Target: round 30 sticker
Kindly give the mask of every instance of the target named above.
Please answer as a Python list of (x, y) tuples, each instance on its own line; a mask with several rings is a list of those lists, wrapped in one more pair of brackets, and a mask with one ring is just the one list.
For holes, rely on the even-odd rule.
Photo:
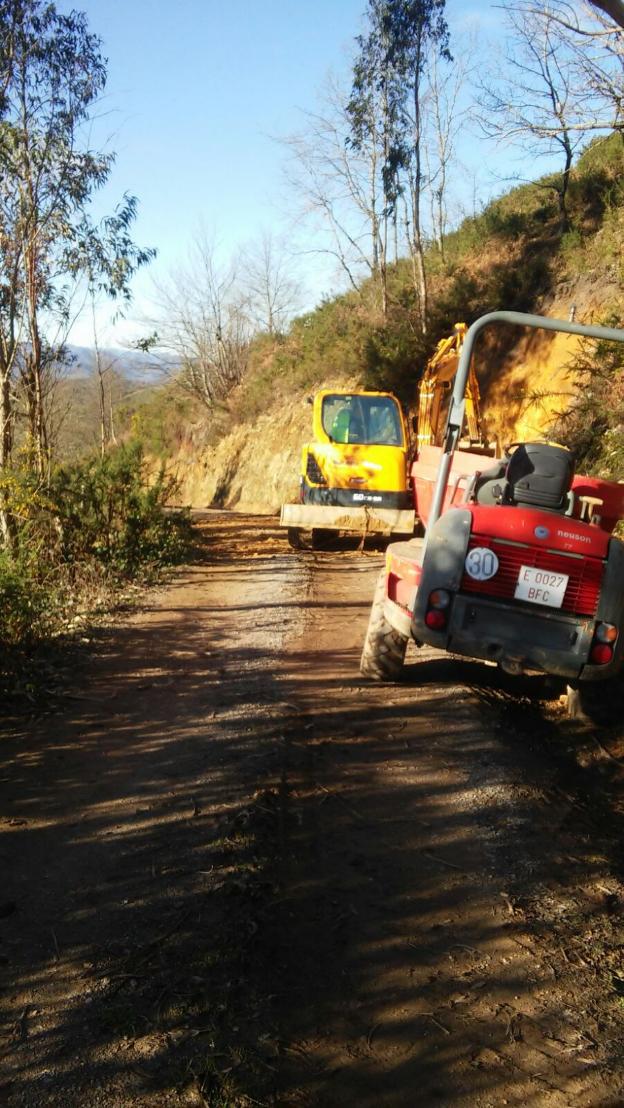
[(490, 548), (476, 547), (469, 551), (465, 561), (465, 566), (466, 572), (472, 579), (480, 581), (486, 581), (493, 577), (497, 572), (499, 568), (499, 561), (497, 555)]

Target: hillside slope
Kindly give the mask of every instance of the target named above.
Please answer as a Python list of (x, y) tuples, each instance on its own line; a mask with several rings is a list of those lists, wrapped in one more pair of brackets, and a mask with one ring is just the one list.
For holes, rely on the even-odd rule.
[[(228, 420), (216, 443), (198, 426), (180, 445), (170, 462), (180, 481), (180, 500), (194, 506), (218, 505), (242, 510), (276, 512), (282, 502), (296, 496), (301, 445), (311, 436), (311, 411), (305, 399), (320, 387), (373, 387), (394, 390), (407, 408), (414, 407), (418, 378), (438, 339), (450, 333), (456, 320), (470, 323), (489, 310), (503, 309), (526, 311), (579, 322), (620, 322), (624, 275), (624, 157), (619, 139), (593, 143), (578, 164), (570, 188), (571, 225), (563, 228), (553, 200), (548, 197), (548, 179), (515, 189), (448, 237), (444, 264), (433, 253), (430, 260), (432, 309), (428, 333), (423, 337), (407, 266), (399, 262), (392, 272), (390, 311), (385, 319), (380, 317), (378, 291), (370, 280), (357, 293), (347, 293), (294, 322), (288, 334), (272, 346), (263, 341), (241, 385), (230, 398)], [(572, 405), (580, 384), (570, 366), (581, 345), (573, 336), (520, 333), (503, 327), (485, 334), (475, 353), (488, 435), (502, 443), (545, 435), (557, 416)]]

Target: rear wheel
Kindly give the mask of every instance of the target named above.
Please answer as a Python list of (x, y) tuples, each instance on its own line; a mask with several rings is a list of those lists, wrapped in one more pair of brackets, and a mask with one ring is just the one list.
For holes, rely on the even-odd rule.
[(287, 537), (290, 547), (297, 550), (302, 549), (301, 530), (298, 528), (289, 527), (287, 530)]
[(312, 529), (294, 528), (292, 527), (287, 529), (287, 536), (289, 544), (293, 549), (300, 550), (323, 550), (330, 549), (336, 538), (336, 532), (329, 529), (322, 529), (316, 528)]
[(380, 681), (395, 681), (400, 677), (404, 662), (408, 639), (393, 628), (384, 615), (385, 589), (385, 574), (383, 570), (378, 578), (360, 663), (360, 671), (363, 676)]
[(624, 715), (624, 671), (606, 680), (579, 682), (568, 686), (567, 697), (567, 711), (571, 718), (584, 719), (601, 726), (610, 726), (622, 722)]
[(328, 550), (335, 544), (337, 536), (337, 532), (331, 529), (315, 528), (311, 531), (311, 547), (315, 550)]

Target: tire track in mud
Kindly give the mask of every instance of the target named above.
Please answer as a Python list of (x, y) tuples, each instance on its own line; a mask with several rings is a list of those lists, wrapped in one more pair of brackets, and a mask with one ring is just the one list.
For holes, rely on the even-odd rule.
[(312, 571), (314, 600), (303, 639), (289, 642), (290, 697), (299, 709), (287, 725), (286, 775), (290, 837), (271, 934), (272, 989), (277, 992), (282, 1049), (276, 1104), (441, 1105), (457, 1108), (504, 1105), (620, 1105), (624, 1094), (620, 1008), (612, 979), (622, 968), (618, 922), (623, 890), (613, 865), (614, 831), (598, 833), (561, 758), (544, 744), (543, 730), (556, 727), (493, 671), (422, 651), (407, 657), (406, 681), (389, 687), (364, 684), (355, 670), (379, 562), (317, 555)]

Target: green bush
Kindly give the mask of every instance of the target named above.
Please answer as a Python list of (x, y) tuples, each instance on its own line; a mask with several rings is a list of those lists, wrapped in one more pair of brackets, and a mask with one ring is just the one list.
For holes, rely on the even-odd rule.
[(12, 548), (0, 552), (0, 671), (6, 668), (7, 652), (32, 646), (70, 626), (72, 609), (85, 607), (85, 591), (100, 597), (103, 583), (144, 576), (159, 567), (181, 561), (190, 552), (191, 528), (188, 512), (166, 510), (175, 486), (162, 470), (149, 480), (140, 444), (133, 443), (116, 449), (103, 457), (96, 456), (56, 468), (44, 492), (30, 474), (17, 471), (3, 477), (1, 492), (12, 523)]
[(28, 646), (44, 638), (54, 628), (59, 612), (59, 598), (56, 583), (41, 579), (32, 560), (21, 557), (16, 559), (0, 551), (0, 645), (11, 648)]
[(154, 480), (147, 482), (141, 444), (137, 442), (122, 446), (102, 457), (94, 457), (58, 468), (52, 477), (49, 495), (59, 532), (60, 555), (64, 562), (78, 563), (93, 558), (114, 570), (128, 576), (135, 576), (141, 566), (170, 564), (182, 560), (188, 549), (190, 526), (187, 513), (168, 513), (165, 508), (175, 489), (175, 484), (161, 469)]

